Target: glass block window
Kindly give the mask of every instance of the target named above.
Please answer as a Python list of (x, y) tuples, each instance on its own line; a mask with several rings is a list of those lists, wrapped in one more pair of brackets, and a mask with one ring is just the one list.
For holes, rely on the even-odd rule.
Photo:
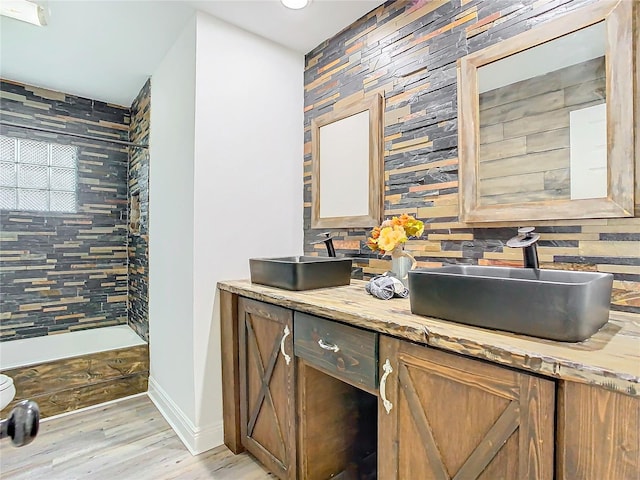
[(11, 210), (65, 212), (77, 212), (77, 148), (72, 146), (22, 139), (0, 135), (0, 209)]

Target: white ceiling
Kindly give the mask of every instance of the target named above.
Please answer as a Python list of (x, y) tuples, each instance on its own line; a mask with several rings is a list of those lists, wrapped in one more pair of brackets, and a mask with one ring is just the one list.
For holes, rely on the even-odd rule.
[(308, 53), (325, 40), (329, 39), (346, 27), (384, 2), (379, 0), (313, 0), (309, 6), (300, 10), (292, 10), (285, 7), (277, 0), (261, 0), (256, 1), (242, 0), (217, 0), (215, 1), (188, 1), (189, 4), (200, 10), (211, 14), (230, 23), (269, 39), (303, 54)]
[(81, 1), (55, 0), (39, 0), (49, 10), (47, 27), (38, 27), (6, 17), (0, 17), (0, 77), (120, 105), (129, 106), (146, 80), (153, 72), (197, 8), (303, 54), (309, 51), (382, 3), (378, 0), (315, 0), (306, 9), (295, 11), (283, 7), (278, 0), (247, 1), (243, 0), (225, 1), (120, 1), (85, 0)]

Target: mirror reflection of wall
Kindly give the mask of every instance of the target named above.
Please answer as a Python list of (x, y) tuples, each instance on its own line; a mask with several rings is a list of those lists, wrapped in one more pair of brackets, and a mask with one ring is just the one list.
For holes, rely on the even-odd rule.
[(547, 200), (569, 200), (607, 197), (607, 159), (605, 51), (605, 23), (599, 23), (478, 68), (479, 111), (479, 130), (478, 197), (480, 205), (508, 204)]

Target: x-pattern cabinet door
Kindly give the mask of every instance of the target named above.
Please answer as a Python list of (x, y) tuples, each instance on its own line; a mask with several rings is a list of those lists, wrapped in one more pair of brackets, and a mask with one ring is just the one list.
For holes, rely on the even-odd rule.
[(241, 439), (243, 446), (272, 472), (282, 479), (294, 479), (296, 474), (295, 407), (295, 377), (293, 357), (293, 316), (292, 311), (272, 305), (240, 297), (238, 307), (240, 399)]
[(551, 480), (554, 473), (554, 419), (555, 387), (554, 382), (498, 366), (383, 336), (380, 341), (380, 378), (378, 476), (386, 480), (412, 478), (446, 480), (498, 480)]

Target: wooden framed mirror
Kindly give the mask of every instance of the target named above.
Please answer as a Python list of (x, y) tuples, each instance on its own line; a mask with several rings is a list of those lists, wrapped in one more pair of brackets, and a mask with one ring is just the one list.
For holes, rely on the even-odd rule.
[(460, 164), (460, 218), (464, 223), (619, 217), (634, 216), (634, 135), (633, 2), (601, 0), (538, 27), (462, 58), (458, 62), (458, 105)]
[(383, 178), (382, 120), (383, 102), (381, 95), (376, 94), (346, 108), (328, 113), (312, 120), (311, 124), (312, 144), (312, 197), (311, 224), (312, 228), (330, 228), (371, 227), (380, 223), (383, 210), (384, 183)]

